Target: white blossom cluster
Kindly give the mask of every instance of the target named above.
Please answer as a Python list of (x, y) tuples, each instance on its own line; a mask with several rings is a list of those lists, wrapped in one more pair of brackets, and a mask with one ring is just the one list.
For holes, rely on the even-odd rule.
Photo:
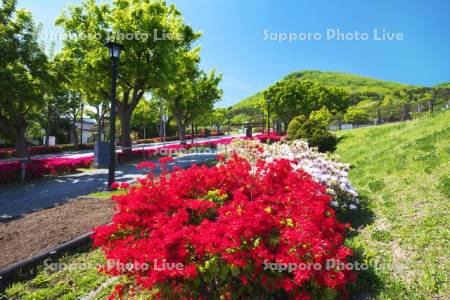
[(327, 192), (334, 197), (330, 204), (337, 208), (350, 210), (357, 209), (359, 202), (358, 197), (358, 193), (351, 183), (348, 177), (349, 165), (337, 161), (336, 157), (330, 156), (319, 152), (314, 148), (310, 148), (306, 142), (301, 140), (297, 140), (290, 142), (267, 144), (256, 141), (235, 140), (231, 145), (231, 150), (252, 162), (254, 162), (259, 159), (263, 159), (268, 162), (282, 158), (291, 160), (297, 163), (292, 163), (293, 169), (301, 169), (310, 174), (314, 180), (323, 184), (327, 187)]

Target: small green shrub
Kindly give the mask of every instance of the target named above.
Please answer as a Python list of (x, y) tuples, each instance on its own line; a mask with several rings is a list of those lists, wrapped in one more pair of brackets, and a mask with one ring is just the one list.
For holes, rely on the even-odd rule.
[(438, 188), (441, 193), (445, 196), (450, 197), (450, 176), (443, 176), (439, 179), (439, 183)]
[(297, 139), (302, 139), (308, 141), (308, 144), (313, 147), (317, 147), (320, 152), (332, 152), (336, 150), (337, 142), (336, 136), (329, 132), (327, 126), (322, 122), (315, 120), (308, 119), (303, 116), (298, 116), (292, 120), (289, 124), (288, 129), (288, 138), (292, 140)]
[(304, 116), (301, 115), (296, 117), (289, 123), (288, 127), (287, 132), (289, 139), (295, 139), (297, 132), (300, 128), (302, 125), (302, 123), (306, 122), (307, 118)]

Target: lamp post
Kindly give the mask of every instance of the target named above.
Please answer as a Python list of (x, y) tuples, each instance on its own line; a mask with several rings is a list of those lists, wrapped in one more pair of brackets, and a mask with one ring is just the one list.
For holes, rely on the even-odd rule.
[(82, 101), (81, 106), (81, 113), (80, 126), (81, 130), (80, 135), (80, 148), (82, 147), (83, 141), (83, 122), (84, 104)]
[(163, 144), (165, 147), (166, 139), (166, 126), (169, 116), (167, 114), (163, 114), (162, 117), (163, 133), (162, 131), (163, 135)]
[(120, 56), (120, 52), (124, 49), (123, 45), (110, 41), (104, 45), (109, 48), (109, 53), (112, 65), (112, 81), (111, 98), (110, 121), (110, 142), (109, 165), (109, 173), (108, 177), (107, 190), (111, 190), (112, 185), (115, 180), (115, 165), (116, 161), (115, 144), (115, 131), (116, 109), (116, 92), (117, 70), (117, 66)]
[(270, 97), (266, 97), (267, 113), (267, 130), (269, 136), (270, 134), (270, 99), (271, 101)]

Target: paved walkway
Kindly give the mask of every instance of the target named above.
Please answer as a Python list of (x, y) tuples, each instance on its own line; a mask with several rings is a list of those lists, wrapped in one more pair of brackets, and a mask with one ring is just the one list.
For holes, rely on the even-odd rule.
[[(96, 192), (100, 192), (104, 190), (107, 182), (108, 169), (99, 169), (91, 171), (48, 179), (37, 180), (28, 182), (24, 184), (17, 184), (0, 186), (0, 221), (25, 214), (62, 203), (74, 198)], [(132, 164), (119, 165), (116, 174), (116, 182), (133, 182), (139, 177), (143, 176), (149, 170), (136, 170), (137, 163)], [(199, 154), (190, 154), (175, 159), (168, 167), (176, 165), (185, 169), (195, 163), (200, 163), (211, 159), (215, 157), (215, 153), (203, 153)], [(155, 171), (155, 173), (160, 173), (159, 167)]]
[[(56, 158), (54, 157), (63, 158), (78, 158), (83, 157), (90, 156), (94, 154), (94, 149), (89, 149), (87, 150), (83, 150), (67, 151), (56, 153), (48, 154), (34, 155), (30, 157), (34, 159), (43, 158)], [(165, 145), (179, 144), (179, 140), (175, 141), (171, 141), (164, 143), (137, 144), (132, 146), (133, 149), (151, 149), (159, 147)], [(233, 135), (226, 135), (214, 137), (202, 138), (198, 138), (194, 139), (194, 142), (202, 142), (213, 141), (218, 140), (224, 138), (229, 138), (233, 137), (234, 138), (244, 136), (241, 134)], [(18, 158), (9, 158), (5, 159), (0, 159), (0, 163), (5, 162), (16, 161)], [(117, 153), (122, 151), (120, 146), (117, 147)], [(191, 139), (187, 139), (186, 141), (188, 145), (191, 143)]]

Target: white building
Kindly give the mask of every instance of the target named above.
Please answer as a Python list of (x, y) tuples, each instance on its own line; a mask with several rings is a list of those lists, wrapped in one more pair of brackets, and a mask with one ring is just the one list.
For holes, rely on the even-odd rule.
[[(80, 139), (82, 135), (82, 139), (81, 143), (84, 144), (93, 143), (95, 140), (95, 132), (94, 130), (96, 126), (96, 122), (94, 120), (90, 119), (83, 119), (82, 125), (79, 121), (76, 124), (77, 131)], [(81, 136), (81, 132), (82, 130), (82, 134)]]

